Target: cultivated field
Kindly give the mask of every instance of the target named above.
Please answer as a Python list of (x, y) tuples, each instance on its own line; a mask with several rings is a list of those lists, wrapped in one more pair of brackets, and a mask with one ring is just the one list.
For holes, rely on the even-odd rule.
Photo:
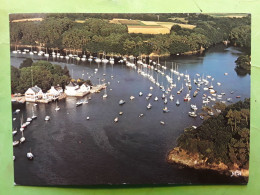
[(242, 13), (213, 13), (209, 14), (206, 14), (211, 16), (214, 17), (222, 17), (237, 18), (242, 18), (247, 16), (250, 14)]
[(17, 22), (22, 22), (35, 21), (41, 21), (44, 19), (42, 18), (24, 18), (26, 19), (21, 19), (13, 20), (12, 22), (16, 23)]
[(112, 20), (110, 20), (110, 23), (113, 23), (127, 25), (129, 34), (130, 33), (134, 33), (151, 34), (169, 34), (171, 29), (173, 25), (178, 25), (182, 28), (192, 29), (196, 27), (195, 25), (185, 24), (171, 22), (167, 22), (149, 21), (131, 20), (125, 19), (121, 19), (115, 18)]

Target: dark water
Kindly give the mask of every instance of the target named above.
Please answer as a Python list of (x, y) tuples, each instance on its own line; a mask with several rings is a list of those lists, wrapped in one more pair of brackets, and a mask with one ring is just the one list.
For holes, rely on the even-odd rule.
[[(184, 76), (178, 83), (177, 76), (173, 76), (178, 86), (171, 91), (175, 96), (174, 101), (168, 100), (167, 108), (171, 111), (164, 114), (161, 109), (165, 106), (161, 98), (162, 92), (157, 86), (139, 74), (133, 69), (120, 64), (108, 65), (85, 62), (70, 61), (49, 59), (49, 61), (63, 66), (66, 64), (74, 78), (82, 77), (86, 80), (89, 76), (94, 85), (99, 83), (99, 78), (104, 79), (111, 84), (107, 87), (108, 99), (102, 99), (103, 92), (89, 95), (93, 98), (88, 103), (78, 107), (74, 106), (78, 98), (68, 98), (59, 102), (60, 111), (54, 111), (56, 103), (44, 104), (38, 104), (34, 109), (38, 117), (24, 132), (26, 142), (14, 148), (14, 154), (17, 158), (14, 162), (15, 174), (15, 183), (23, 185), (78, 185), (101, 184), (162, 184), (171, 183), (182, 184), (199, 183), (216, 184), (230, 183), (237, 184), (245, 182), (242, 178), (232, 178), (209, 171), (198, 171), (186, 168), (181, 169), (177, 166), (168, 164), (165, 159), (167, 154), (176, 144), (176, 140), (186, 126), (199, 125), (203, 122), (199, 117), (195, 119), (188, 116), (190, 105), (195, 103), (200, 109), (202, 105), (202, 93), (209, 93), (201, 90), (196, 98), (192, 98), (190, 102), (183, 102), (183, 98), (188, 91), (184, 85), (184, 92), (179, 95), (175, 92), (182, 86)], [(235, 66), (234, 62), (241, 52), (234, 48), (226, 48), (221, 45), (210, 49), (202, 56), (189, 56), (174, 58), (167, 58), (167, 68), (166, 72), (169, 76), (172, 62), (177, 62), (180, 72), (190, 74), (193, 87), (191, 92), (191, 96), (196, 88), (193, 83), (193, 79), (196, 73), (214, 76), (213, 86), (216, 91), (226, 93), (223, 100), (231, 97), (234, 102), (239, 100), (235, 96), (240, 95), (242, 99), (250, 97), (250, 75), (240, 76), (234, 70)], [(13, 111), (18, 108), (22, 111), (13, 117), (18, 118), (13, 123), (14, 128), (19, 127), (21, 114), (25, 118), (30, 117), (33, 104), (23, 104), (13, 103)], [(18, 67), (26, 55), (11, 55), (11, 64)], [(28, 161), (25, 154), (31, 149), (36, 158), (32, 161)], [(117, 124), (113, 121), (120, 111), (124, 112)], [(159, 82), (167, 86), (166, 79), (159, 75)], [(148, 101), (144, 98), (150, 91), (153, 95), (152, 99)], [(120, 99), (126, 100), (126, 104), (122, 106), (117, 105)], [(150, 101), (153, 107), (150, 111), (145, 108)], [(50, 122), (43, 121), (46, 115), (51, 117)], [(14, 140), (20, 139), (21, 132), (14, 136)], [(159, 102), (154, 102), (154, 96), (159, 96)], [(178, 108), (175, 103), (178, 98), (181, 104)], [(144, 93), (142, 97), (137, 96), (140, 90)], [(144, 113), (144, 117), (138, 118), (139, 113)], [(136, 98), (132, 101), (128, 98), (132, 95)], [(98, 73), (94, 74), (94, 68), (98, 68)], [(217, 86), (216, 82), (221, 82), (222, 86)], [(37, 56), (33, 56), (35, 61), (40, 58)], [(160, 125), (161, 120), (165, 122), (164, 126)], [(152, 91), (148, 89), (151, 86), (155, 87)], [(226, 71), (229, 76), (223, 76)], [(161, 60), (160, 64), (164, 64), (164, 60)], [(109, 76), (114, 75), (114, 80)], [(85, 120), (88, 115), (90, 120)], [(155, 79), (157, 73), (153, 73)], [(234, 94), (229, 93), (234, 90)]]

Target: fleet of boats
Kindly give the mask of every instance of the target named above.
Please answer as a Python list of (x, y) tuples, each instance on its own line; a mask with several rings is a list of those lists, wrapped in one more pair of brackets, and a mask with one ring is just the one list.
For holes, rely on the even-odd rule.
[[(124, 57), (119, 63), (125, 63), (127, 67), (131, 68), (137, 71), (137, 73), (149, 80), (152, 84), (149, 88), (149, 92), (145, 98), (148, 101), (147, 110), (153, 109), (150, 100), (153, 95), (155, 103), (159, 101), (158, 94), (157, 86), (161, 93), (162, 102), (165, 105), (162, 109), (163, 113), (167, 113), (170, 111), (167, 106), (174, 102), (177, 106), (181, 105), (180, 101), (183, 97), (183, 101), (189, 103), (193, 98), (197, 98), (198, 94), (202, 95), (201, 103), (204, 107), (210, 103), (218, 100), (223, 103), (232, 102), (232, 98), (227, 98), (224, 101), (225, 92), (217, 92), (214, 88), (214, 78), (210, 75), (201, 75), (197, 73), (194, 75), (190, 75), (187, 71), (184, 73), (178, 71), (178, 66), (176, 63), (174, 68), (174, 63), (167, 74), (167, 64), (160, 65), (159, 58), (157, 63), (151, 60), (147, 63), (142, 59), (138, 60), (134, 63), (129, 61)], [(24, 131), (27, 126), (31, 124), (31, 122), (37, 118), (32, 107), (32, 116), (27, 118), (24, 123), (22, 114), (21, 121), (20, 130), (22, 134), (21, 138), (17, 141), (13, 141), (13, 147), (25, 142)], [(95, 58), (91, 55), (87, 60), (86, 56), (81, 57), (70, 54), (63, 57), (66, 59), (75, 58), (76, 60), (89, 61), (93, 60), (98, 63), (108, 63), (114, 64), (114, 58)], [(196, 113), (199, 109), (196, 104), (190, 104), (191, 111), (187, 110), (188, 116), (195, 118), (199, 115), (199, 118), (203, 120), (206, 116)], [(206, 113), (209, 116), (213, 116), (222, 111), (217, 109), (215, 111), (211, 110)], [(75, 103), (77, 107), (89, 102), (86, 100), (80, 100)], [(27, 154), (27, 159), (33, 159), (34, 157), (30, 150)], [(103, 99), (109, 98), (106, 87), (103, 95)], [(61, 54), (53, 52), (51, 57), (58, 57), (62, 58)], [(118, 105), (123, 105), (127, 102), (121, 98)], [(60, 109), (57, 102), (56, 103), (55, 111), (59, 111)], [(141, 90), (138, 94), (140, 99), (144, 94)], [(119, 117), (115, 117), (113, 122), (117, 123), (119, 121)], [(193, 93), (193, 97), (191, 97), (191, 91), (194, 86), (196, 87)], [(131, 95), (129, 99), (134, 102), (135, 96)], [(49, 121), (51, 116), (45, 116), (44, 120)], [(39, 52), (38, 54), (50, 57), (43, 52)], [(13, 112), (15, 114), (20, 113), (19, 108)], [(15, 135), (17, 134), (17, 130), (13, 130), (11, 134)], [(221, 82), (216, 82), (216, 86), (221, 86)], [(165, 121), (160, 121), (160, 125), (165, 125)], [(137, 116), (140, 117), (144, 117), (143, 112)], [(122, 110), (118, 115), (123, 115)], [(96, 74), (99, 69), (95, 69)], [(175, 102), (175, 92), (177, 97)], [(242, 96), (236, 96), (236, 98), (240, 98)], [(228, 72), (223, 74), (227, 76)], [(233, 94), (234, 90), (229, 93)], [(86, 120), (90, 119), (89, 115)], [(105, 72), (102, 76), (106, 76)], [(159, 82), (159, 74), (161, 79)], [(33, 55), (37, 53), (30, 54)], [(192, 85), (192, 80), (194, 85)]]

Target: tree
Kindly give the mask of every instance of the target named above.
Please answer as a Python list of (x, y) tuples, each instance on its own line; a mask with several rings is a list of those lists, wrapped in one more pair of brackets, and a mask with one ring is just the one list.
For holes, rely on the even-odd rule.
[(249, 48), (251, 47), (251, 27), (248, 25), (241, 26), (243, 25), (233, 28), (230, 34), (230, 39), (232, 43), (236, 46), (244, 47)]
[(19, 68), (21, 69), (25, 67), (29, 67), (32, 66), (33, 62), (33, 60), (31, 58), (27, 58), (24, 60), (23, 61), (20, 65)]
[(63, 74), (69, 77), (70, 77), (69, 71), (66, 65), (65, 65), (63, 70)]
[(21, 69), (21, 74), (19, 82), (19, 92), (20, 90), (22, 94), (23, 93), (30, 87), (31, 87), (35, 85), (39, 86), (42, 90), (46, 92), (51, 86), (52, 84), (52, 76), (50, 72), (51, 71), (46, 70), (45, 67), (37, 66), (31, 66), (33, 67), (29, 67)]
[(20, 74), (20, 70), (17, 68), (13, 66), (11, 66), (11, 91), (12, 93), (16, 93), (18, 91), (17, 89), (19, 85)]
[(243, 55), (239, 56), (235, 62), (237, 66), (237, 68), (239, 68), (249, 71), (251, 70), (251, 56), (247, 55)]
[(18, 43), (22, 38), (23, 36), (21, 24), (15, 23), (10, 23), (10, 39), (11, 43), (15, 43), (15, 50), (17, 49), (16, 47)]
[(226, 117), (227, 119), (228, 117), (228, 120), (227, 124), (231, 126), (232, 130), (233, 133), (234, 118), (234, 115), (232, 110), (230, 109), (227, 114)]

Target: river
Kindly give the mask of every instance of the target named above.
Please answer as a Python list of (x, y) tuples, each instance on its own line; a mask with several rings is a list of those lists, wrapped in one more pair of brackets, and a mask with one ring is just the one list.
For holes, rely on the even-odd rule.
[[(170, 92), (175, 96), (173, 101), (168, 100), (167, 108), (171, 111), (167, 113), (162, 112), (164, 104), (161, 98), (162, 93), (160, 89), (148, 79), (137, 73), (135, 69), (119, 64), (101, 64), (61, 59), (59, 60), (49, 58), (50, 62), (68, 67), (73, 78), (79, 78), (90, 79), (93, 84), (99, 84), (99, 78), (111, 83), (107, 88), (108, 98), (102, 98), (104, 92), (89, 95), (81, 99), (87, 99), (90, 95), (92, 99), (88, 103), (78, 107), (74, 106), (78, 98), (68, 98), (58, 102), (60, 110), (55, 112), (55, 103), (33, 105), (32, 103), (21, 104), (13, 103), (12, 110), (21, 109), (20, 113), (14, 115), (13, 127), (19, 129), (21, 115), (26, 118), (31, 116), (32, 106), (38, 118), (24, 131), (26, 142), (14, 148), (14, 154), (17, 158), (14, 162), (15, 176), (15, 183), (21, 185), (80, 185), (103, 184), (215, 184), (237, 184), (246, 182), (241, 178), (232, 178), (210, 171), (200, 171), (187, 168), (180, 169), (177, 165), (168, 164), (165, 159), (168, 152), (176, 146), (176, 140), (183, 132), (184, 128), (193, 125), (199, 126), (203, 121), (198, 117), (193, 119), (187, 115), (191, 104), (196, 104), (200, 110), (202, 103), (202, 96), (205, 92), (201, 89), (196, 98), (192, 97), (191, 102), (184, 102), (183, 98), (187, 93), (186, 86), (180, 96), (176, 93), (184, 82), (182, 77), (180, 81), (173, 75), (174, 82), (178, 85)], [(222, 99), (232, 98), (234, 102), (250, 97), (250, 75), (238, 75), (235, 70), (235, 61), (242, 52), (238, 48), (230, 47), (226, 48), (222, 45), (218, 45), (209, 49), (203, 55), (168, 57), (159, 61), (163, 66), (166, 60), (167, 67), (166, 74), (170, 75), (170, 70), (173, 62), (177, 64), (179, 72), (189, 73), (192, 83), (191, 97), (196, 88), (193, 79), (197, 73), (201, 75), (211, 75), (214, 79), (213, 83), (215, 91), (227, 93)], [(35, 62), (42, 57), (18, 54), (11, 54), (11, 65), (18, 67), (26, 57), (32, 57)], [(33, 161), (27, 160), (26, 153), (31, 150), (35, 157)], [(167, 87), (167, 80), (159, 74), (158, 81)], [(123, 106), (117, 105), (120, 99), (127, 100)], [(153, 108), (149, 110), (145, 108), (150, 101)], [(14, 140), (20, 139), (21, 132), (14, 136)], [(147, 101), (145, 97), (152, 92), (152, 98)], [(46, 115), (51, 117), (50, 121), (43, 121)], [(114, 124), (114, 118), (119, 116), (119, 122)], [(160, 98), (156, 103), (153, 99), (156, 95)], [(181, 105), (177, 107), (175, 103), (178, 98)], [(135, 100), (128, 99), (131, 95), (135, 96)], [(138, 94), (141, 91), (144, 95), (139, 98)], [(117, 115), (120, 111), (124, 112), (122, 116)], [(161, 125), (159, 121), (164, 121), (166, 125)], [(144, 114), (143, 118), (138, 117), (140, 113)], [(93, 72), (98, 67), (98, 73)], [(88, 115), (91, 120), (85, 120)], [(221, 82), (220, 87), (215, 83)], [(149, 90), (150, 86), (153, 86), (153, 90)], [(153, 72), (155, 79), (157, 73)], [(214, 101), (208, 105), (214, 105)], [(229, 73), (225, 77), (224, 73)], [(239, 95), (240, 99), (235, 98)]]

